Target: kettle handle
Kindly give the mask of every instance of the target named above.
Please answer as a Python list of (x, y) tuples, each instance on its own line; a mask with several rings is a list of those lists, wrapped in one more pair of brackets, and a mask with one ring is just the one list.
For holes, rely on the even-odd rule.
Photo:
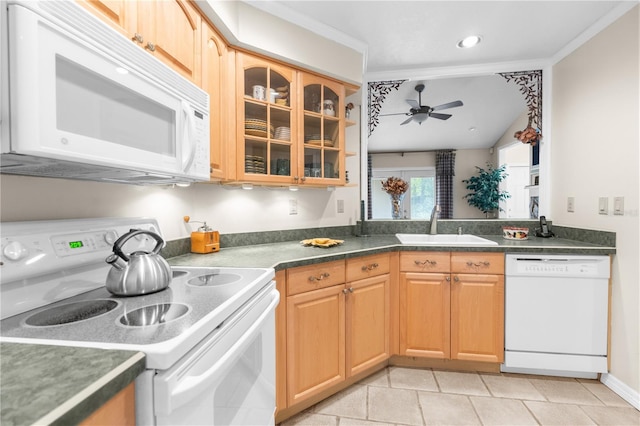
[(113, 248), (113, 252), (124, 260), (129, 262), (129, 256), (125, 254), (122, 250), (122, 246), (131, 238), (137, 235), (143, 234), (147, 234), (154, 238), (157, 242), (157, 243), (153, 250), (153, 254), (158, 254), (164, 245), (164, 241), (160, 235), (154, 232), (146, 230), (138, 229), (131, 229), (129, 233), (125, 234), (116, 240)]

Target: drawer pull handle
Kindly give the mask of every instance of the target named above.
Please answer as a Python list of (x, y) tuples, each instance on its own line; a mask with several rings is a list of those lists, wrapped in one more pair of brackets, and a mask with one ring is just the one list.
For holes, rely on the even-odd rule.
[(484, 266), (486, 267), (490, 266), (490, 262), (486, 261), (476, 263), (469, 261), (465, 264), (470, 267), (479, 267)]
[(318, 276), (309, 276), (309, 281), (312, 281), (310, 282), (325, 280), (323, 279), (329, 278), (330, 274), (328, 273), (322, 273)]
[(376, 263), (372, 263), (374, 264), (364, 265), (363, 265), (361, 269), (366, 272), (369, 271), (370, 271), (378, 267), (379, 265)]
[(424, 267), (424, 266), (431, 265), (429, 266), (434, 266), (438, 263), (436, 261), (428, 260), (422, 261), (416, 260), (414, 261), (416, 265)]

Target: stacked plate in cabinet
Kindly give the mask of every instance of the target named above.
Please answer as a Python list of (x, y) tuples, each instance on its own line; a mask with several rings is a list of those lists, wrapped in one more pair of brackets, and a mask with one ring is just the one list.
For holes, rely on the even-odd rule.
[(261, 156), (247, 155), (245, 157), (245, 173), (267, 174), (266, 165), (265, 158)]
[(275, 130), (275, 134), (274, 138), (277, 139), (281, 140), (290, 141), (291, 139), (291, 131), (289, 127), (277, 127)]
[[(305, 143), (311, 145), (317, 146), (321, 146), (323, 141), (321, 135), (319, 134), (308, 134), (310, 135), (305, 135)], [(324, 146), (327, 147), (333, 147), (335, 142), (326, 136), (324, 138)]]
[(268, 126), (266, 121), (260, 119), (248, 118), (245, 121), (245, 134), (254, 136), (263, 137), (274, 137), (274, 126), (270, 124)]

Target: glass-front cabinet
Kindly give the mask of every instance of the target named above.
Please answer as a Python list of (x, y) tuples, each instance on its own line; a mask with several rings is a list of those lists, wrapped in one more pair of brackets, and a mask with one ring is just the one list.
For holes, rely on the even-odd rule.
[(305, 184), (336, 185), (344, 184), (344, 104), (345, 90), (343, 85), (317, 76), (300, 72), (299, 77), (299, 84), (302, 89), (299, 138), (301, 142), (301, 159), (299, 163), (299, 170), (302, 180)]
[(298, 148), (294, 138), (297, 133), (296, 104), (296, 73), (293, 69), (256, 57), (242, 53), (237, 53), (237, 85), (241, 98), (238, 103), (238, 125), (237, 132), (239, 139), (238, 143), (237, 176), (240, 181), (291, 184), (296, 173)]

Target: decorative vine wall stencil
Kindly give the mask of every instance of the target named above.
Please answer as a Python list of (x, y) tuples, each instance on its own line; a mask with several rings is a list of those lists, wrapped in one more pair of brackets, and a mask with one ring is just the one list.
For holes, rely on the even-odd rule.
[(368, 116), (369, 136), (371, 135), (375, 128), (379, 123), (378, 116), (382, 107), (382, 105), (386, 97), (393, 89), (398, 90), (401, 84), (408, 80), (391, 80), (387, 81), (377, 81), (368, 83)]
[(529, 113), (529, 126), (534, 127), (538, 132), (542, 132), (542, 70), (527, 71), (504, 73), (497, 74), (505, 78), (507, 82), (513, 81), (519, 85), (519, 90), (525, 97)]

